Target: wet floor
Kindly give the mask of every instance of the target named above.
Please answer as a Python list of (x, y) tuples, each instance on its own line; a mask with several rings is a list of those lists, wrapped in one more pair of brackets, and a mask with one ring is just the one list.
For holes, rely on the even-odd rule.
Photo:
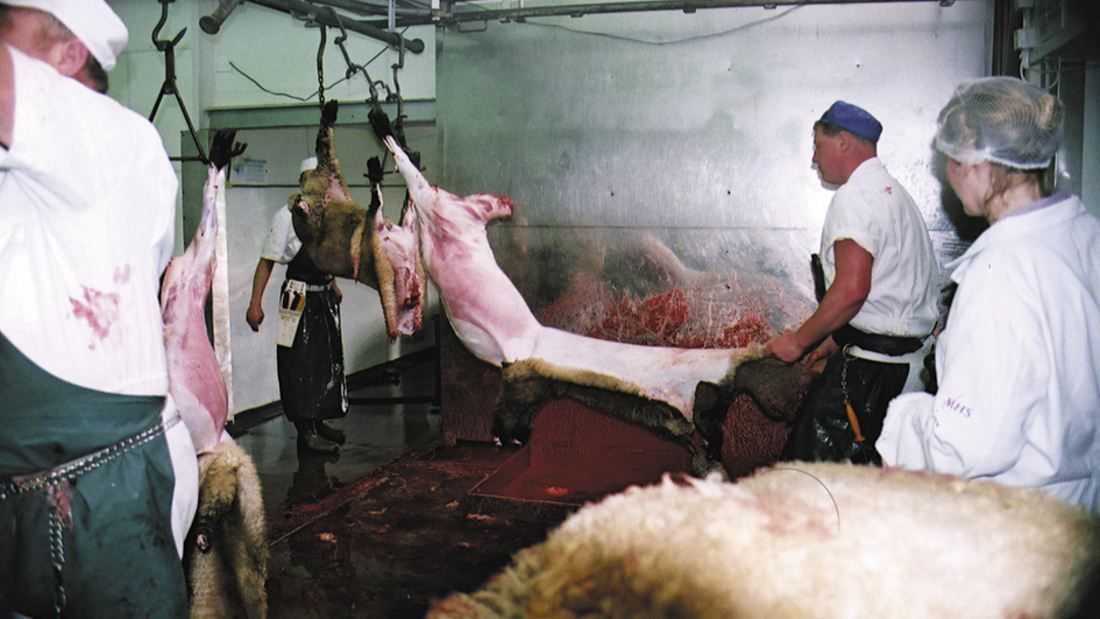
[[(297, 454), (295, 428), (284, 418), (277, 404), (239, 415), (231, 431), (240, 445), (252, 456), (262, 484), (270, 547), (268, 589), (270, 617), (422, 617), (432, 601), (455, 591), (471, 591), (507, 564), (513, 551), (541, 541), (549, 524), (526, 523), (468, 511), (463, 504), (468, 490), (496, 470), (511, 453), (486, 443), (461, 443), (453, 447), (442, 446), (439, 411), (431, 401), (436, 392), (436, 373), (431, 358), (392, 367), (401, 384), (391, 384), (392, 374), (370, 372), (349, 378), (350, 411), (348, 417), (330, 423), (346, 432), (347, 442), (336, 456)], [(365, 399), (404, 398), (419, 400), (405, 403), (362, 403)]]

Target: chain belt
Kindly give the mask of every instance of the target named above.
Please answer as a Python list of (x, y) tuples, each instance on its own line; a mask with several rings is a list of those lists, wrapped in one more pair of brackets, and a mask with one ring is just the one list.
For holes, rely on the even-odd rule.
[(115, 459), (126, 453), (155, 439), (180, 422), (181, 418), (178, 411), (174, 411), (167, 419), (162, 420), (135, 435), (121, 440), (117, 443), (49, 469), (25, 475), (14, 476), (8, 481), (0, 484), (0, 500), (23, 493), (37, 491), (56, 485), (62, 481), (70, 481)]
[(66, 602), (66, 596), (62, 582), (62, 571), (65, 561), (63, 530), (65, 524), (72, 516), (63, 512), (62, 504), (67, 503), (59, 496), (77, 477), (94, 470), (156, 439), (181, 421), (180, 413), (176, 409), (168, 417), (140, 432), (109, 446), (72, 460), (53, 468), (25, 475), (15, 476), (8, 481), (0, 483), (0, 501), (21, 494), (45, 490), (50, 507), (48, 521), (51, 564), (54, 572), (55, 586), (55, 615), (59, 618)]

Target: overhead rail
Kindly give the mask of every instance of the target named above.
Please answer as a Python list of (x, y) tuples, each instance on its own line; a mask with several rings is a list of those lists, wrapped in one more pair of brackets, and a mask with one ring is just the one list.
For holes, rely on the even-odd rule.
[[(313, 3), (303, 0), (249, 0), (253, 3), (285, 13), (299, 19), (325, 26), (346, 29), (386, 43), (394, 48), (407, 50), (416, 54), (422, 53), (426, 46), (422, 39), (407, 39), (398, 33), (381, 28), (365, 21), (348, 18), (337, 13), (329, 6), (321, 6), (321, 2)], [(210, 34), (216, 34), (231, 13), (243, 0), (219, 0), (219, 4), (211, 14), (200, 19), (200, 24), (204, 31)], [(367, 3), (346, 2), (337, 3), (345, 9), (360, 4), (366, 7)], [(388, 12), (389, 8), (375, 4)]]
[[(547, 4), (536, 6), (514, 6), (507, 2), (501, 2), (501, 8), (487, 8), (481, 3), (476, 4), (459, 0), (442, 0), (438, 9), (408, 9), (399, 12), (395, 24), (399, 27), (433, 24), (454, 25), (465, 22), (504, 21), (521, 22), (528, 18), (569, 16), (577, 18), (585, 15), (657, 11), (677, 11), (692, 13), (698, 10), (747, 7), (760, 7), (768, 9), (783, 7), (847, 4), (876, 4), (906, 2), (935, 2), (941, 6), (952, 6), (956, 0), (636, 0), (566, 4)], [(361, 14), (375, 14), (386, 10), (386, 5), (354, 0), (317, 0), (318, 3), (338, 5)]]

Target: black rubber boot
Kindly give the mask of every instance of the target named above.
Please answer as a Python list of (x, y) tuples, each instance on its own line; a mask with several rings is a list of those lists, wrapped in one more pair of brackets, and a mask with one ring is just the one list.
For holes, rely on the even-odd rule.
[(336, 454), (339, 450), (339, 444), (326, 438), (320, 434), (317, 428), (317, 422), (300, 422), (295, 424), (298, 430), (297, 447), (299, 451), (309, 451), (321, 453)]
[(338, 445), (344, 445), (346, 442), (346, 437), (344, 432), (340, 429), (329, 426), (323, 421), (316, 421), (316, 427), (318, 434), (326, 439), (335, 443)]

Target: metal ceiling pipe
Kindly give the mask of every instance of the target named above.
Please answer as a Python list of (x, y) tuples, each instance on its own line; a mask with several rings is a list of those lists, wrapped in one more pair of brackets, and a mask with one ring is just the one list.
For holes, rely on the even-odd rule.
[(244, 0), (219, 0), (218, 5), (210, 15), (200, 18), (199, 23), (201, 29), (208, 34), (216, 34), (220, 31), (220, 27), (237, 6), (243, 3)]
[[(387, 4), (382, 4), (371, 2), (366, 2), (359, 0), (312, 0), (313, 4), (326, 5), (345, 10), (361, 15), (387, 15), (389, 8)], [(422, 16), (427, 13), (430, 13), (430, 9), (414, 9), (398, 7), (395, 10), (397, 15)]]
[(275, 9), (288, 14), (299, 16), (308, 16), (311, 20), (328, 27), (343, 28), (384, 42), (396, 48), (403, 44), (405, 49), (416, 54), (422, 53), (425, 47), (423, 40), (419, 39), (407, 39), (396, 33), (381, 29), (361, 21), (342, 17), (335, 13), (331, 8), (312, 4), (303, 0), (251, 0), (256, 4)]
[(594, 14), (621, 13), (656, 11), (679, 11), (690, 13), (703, 9), (750, 7), (770, 8), (815, 5), (891, 3), (896, 2), (936, 2), (942, 6), (952, 6), (955, 0), (642, 0), (585, 4), (557, 5), (518, 8), (455, 10), (462, 2), (452, 1), (445, 3), (446, 8), (437, 15), (427, 12), (415, 17), (406, 17), (398, 20), (397, 26), (425, 25), (431, 23), (440, 23), (447, 25), (473, 21), (522, 21), (527, 18), (562, 16), (578, 17)]

